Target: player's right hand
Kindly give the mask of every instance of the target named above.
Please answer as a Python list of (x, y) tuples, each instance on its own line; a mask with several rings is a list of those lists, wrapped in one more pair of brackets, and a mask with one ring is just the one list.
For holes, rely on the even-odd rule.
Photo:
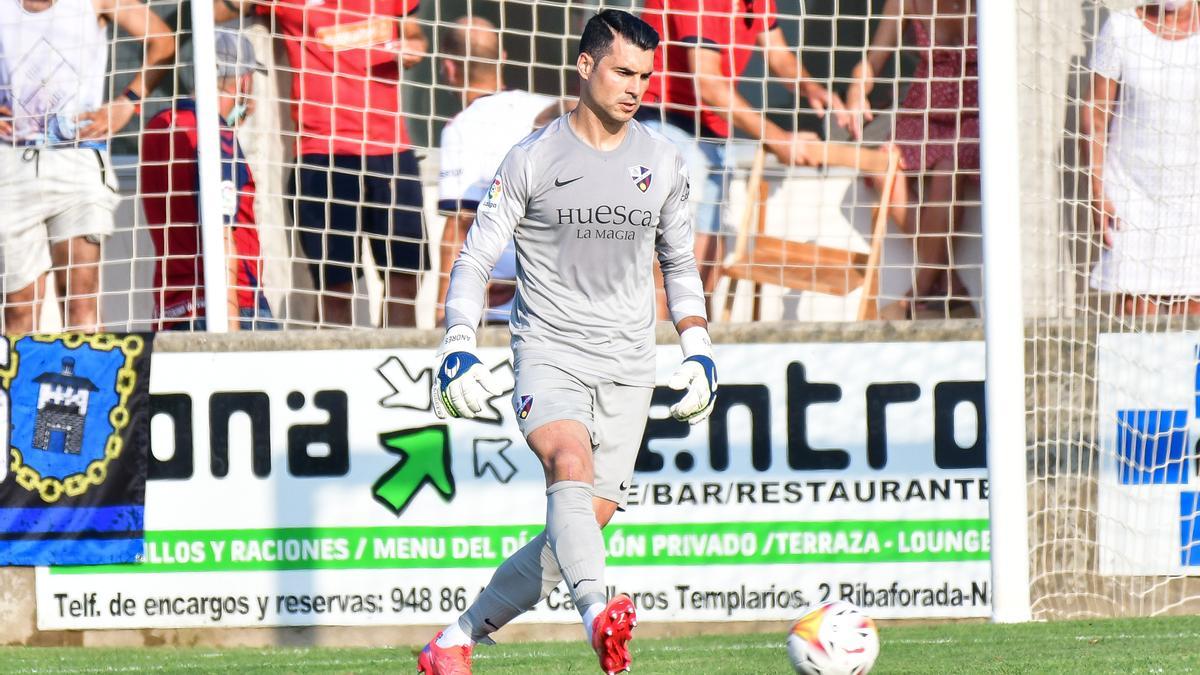
[(463, 325), (455, 325), (448, 330), (436, 357), (431, 396), (432, 405), (435, 415), (442, 419), (453, 417), (471, 419), (478, 414), (489, 399), (502, 393), (502, 388), (491, 373), (473, 352), (476, 348), (475, 332)]

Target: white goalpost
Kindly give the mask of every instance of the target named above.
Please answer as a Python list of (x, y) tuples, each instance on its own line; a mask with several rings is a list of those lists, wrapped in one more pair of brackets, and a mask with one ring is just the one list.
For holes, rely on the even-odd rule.
[(226, 300), (228, 293), (227, 255), (223, 207), (222, 203), (221, 144), (217, 103), (218, 82), (215, 55), (215, 27), (212, 4), (205, 2), (191, 2), (191, 11), (193, 30), (193, 70), (197, 119), (199, 190), (201, 249), (204, 254), (204, 282), (203, 293), (209, 332), (224, 333), (228, 331), (229, 309)]
[(1018, 87), (1017, 60), (1018, 35), (1015, 9), (1006, 3), (983, 2), (978, 10), (979, 38), (984, 276), (984, 320), (986, 351), (986, 398), (992, 581), (992, 620), (1002, 623), (1026, 621), (1030, 619), (1027, 509), (1026, 504), (1025, 361), (1021, 266), (1021, 231), (1011, 225), (1018, 220), (1020, 198), (1017, 102), (1013, 93)]

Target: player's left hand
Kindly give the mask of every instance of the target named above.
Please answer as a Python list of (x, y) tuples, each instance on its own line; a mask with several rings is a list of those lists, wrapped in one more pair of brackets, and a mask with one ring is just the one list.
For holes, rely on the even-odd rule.
[(677, 420), (686, 421), (694, 425), (707, 418), (713, 410), (718, 386), (715, 364), (712, 357), (711, 346), (706, 329), (699, 327), (687, 329), (681, 336), (681, 343), (686, 358), (668, 381), (668, 385), (671, 389), (684, 392), (682, 398), (670, 408), (671, 415)]

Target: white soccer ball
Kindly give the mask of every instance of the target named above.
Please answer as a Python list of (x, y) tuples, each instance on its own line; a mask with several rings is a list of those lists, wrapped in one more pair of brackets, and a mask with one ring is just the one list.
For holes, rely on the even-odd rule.
[(792, 625), (787, 642), (788, 653), (796, 672), (805, 675), (864, 675), (870, 671), (879, 653), (879, 637), (874, 621), (853, 604), (843, 601), (826, 602), (799, 619)]

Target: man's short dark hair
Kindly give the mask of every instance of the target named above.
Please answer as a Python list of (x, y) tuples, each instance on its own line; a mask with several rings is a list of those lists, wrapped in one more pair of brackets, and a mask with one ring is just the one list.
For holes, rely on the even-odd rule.
[(618, 35), (642, 50), (654, 50), (659, 42), (659, 35), (651, 26), (639, 18), (627, 12), (615, 9), (605, 9), (591, 18), (586, 24), (581, 37), (579, 49), (579, 54), (588, 53), (597, 63), (610, 52), (614, 40)]

